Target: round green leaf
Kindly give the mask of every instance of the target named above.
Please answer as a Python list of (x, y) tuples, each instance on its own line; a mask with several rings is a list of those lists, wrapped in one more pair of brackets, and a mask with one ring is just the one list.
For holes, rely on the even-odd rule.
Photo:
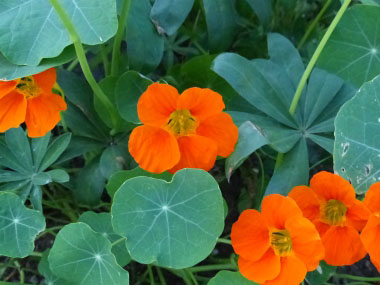
[[(19, 1), (9, 0), (2, 0), (0, 7), (1, 22), (0, 29), (0, 51), (12, 62), (21, 65), (38, 65), (42, 58), (49, 58), (58, 56), (64, 48), (72, 43), (68, 33), (49, 1), (43, 0), (23, 0)], [(83, 43), (91, 45), (95, 45), (106, 41), (116, 33), (117, 27), (116, 2), (113, 0), (78, 0), (74, 1), (62, 0), (60, 2), (71, 19)]]
[(319, 66), (338, 75), (344, 79), (351, 82), (358, 87), (370, 80), (380, 73), (380, 29), (376, 28), (380, 26), (380, 7), (363, 5), (354, 5), (352, 8), (348, 9), (342, 18), (325, 47), (318, 62)]
[[(108, 213), (97, 213), (88, 211), (84, 213), (79, 217), (78, 221), (88, 224), (94, 231), (100, 233), (110, 241), (111, 243), (121, 239), (121, 236), (117, 235), (114, 231), (111, 224), (111, 215)], [(122, 267), (129, 263), (131, 259), (124, 242), (121, 242), (116, 244), (112, 247), (112, 251), (114, 254), (118, 262)]]
[(45, 227), (45, 220), (43, 216), (40, 212), (26, 208), (20, 198), (16, 194), (4, 192), (0, 194), (0, 255), (3, 255), (11, 257), (25, 257), (33, 251), (35, 238)]
[(48, 255), (51, 249), (47, 249), (43, 254), (39, 264), (38, 265), (38, 272), (46, 278), (42, 284), (51, 285), (70, 285), (70, 282), (66, 281), (63, 279), (56, 276), (51, 272), (48, 261)]
[(53, 274), (66, 280), (70, 281), (74, 284), (91, 285), (96, 284), (100, 285), (129, 284), (129, 276), (128, 272), (123, 270), (117, 263), (115, 257), (111, 252), (111, 242), (101, 234), (94, 232), (87, 224), (81, 223), (75, 223), (65, 226), (58, 234), (48, 257), (50, 268)]
[(335, 172), (351, 182), (357, 193), (363, 193), (367, 191), (370, 185), (380, 180), (380, 142), (379, 138), (380, 128), (380, 75), (373, 80), (363, 85), (363, 86), (352, 99), (343, 105), (336, 118), (335, 123), (334, 167)]
[(139, 99), (142, 94), (152, 82), (151, 80), (134, 71), (128, 71), (122, 75), (119, 79), (117, 83), (115, 92), (117, 108), (119, 112), (121, 117), (125, 120), (136, 124), (140, 123), (137, 112), (137, 103)]
[(235, 272), (223, 270), (223, 271), (218, 272), (215, 277), (212, 278), (208, 283), (208, 285), (232, 285), (230, 284), (237, 285), (252, 285), (257, 284), (257, 283), (250, 281), (244, 277), (238, 272)]
[(149, 264), (154, 262), (160, 266), (175, 268), (183, 268), (190, 267), (206, 258), (214, 248), (218, 237), (222, 232), (224, 225), (224, 210), (222, 197), (217, 183), (210, 174), (202, 170), (194, 169), (184, 169), (176, 173), (170, 183), (162, 180), (146, 177), (139, 177), (127, 180), (115, 194), (111, 213), (112, 217), (112, 222), (115, 232), (127, 238), (126, 244), (132, 258), (140, 263)]

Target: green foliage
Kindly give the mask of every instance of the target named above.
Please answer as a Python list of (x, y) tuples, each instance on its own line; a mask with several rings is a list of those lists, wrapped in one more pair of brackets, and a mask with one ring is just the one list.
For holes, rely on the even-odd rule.
[(355, 5), (348, 10), (345, 14), (331, 37), (322, 54), (319, 61), (319, 66), (338, 75), (358, 87), (370, 80), (380, 73), (380, 49), (379, 44), (380, 34), (380, 30), (376, 28), (380, 25), (380, 7), (361, 5)]
[[(105, 237), (112, 243), (117, 241), (121, 239), (121, 236), (117, 235), (114, 231), (111, 224), (111, 215), (108, 213), (97, 213), (88, 211), (84, 213), (79, 217), (78, 222), (83, 222), (90, 226), (92, 230), (103, 235)], [(120, 242), (112, 246), (111, 252), (114, 254), (119, 265), (123, 267), (129, 263), (131, 259), (125, 245), (125, 242)]]
[(258, 284), (256, 283), (248, 280), (242, 276), (239, 272), (225, 271), (220, 271), (206, 284), (211, 285), (227, 285), (231, 284), (238, 285), (249, 285)]
[(357, 93), (353, 99), (344, 104), (339, 112), (335, 122), (336, 128), (334, 154), (334, 167), (336, 172), (343, 177), (351, 182), (357, 193), (365, 193), (368, 189), (370, 185), (379, 180), (380, 158), (380, 146), (377, 135), (380, 130), (379, 117), (379, 108), (380, 96), (379, 92), (380, 84), (380, 77), (376, 77), (373, 81), (366, 83)]
[(74, 284), (97, 284), (101, 285), (116, 284), (129, 284), (128, 272), (122, 269), (117, 263), (115, 257), (111, 251), (111, 244), (108, 239), (101, 234), (94, 231), (87, 225), (83, 223), (73, 223), (66, 226), (60, 231), (50, 252), (48, 258), (50, 268), (54, 275)]
[(306, 277), (307, 282), (311, 285), (317, 285), (322, 284), (328, 281), (333, 275), (336, 271), (337, 267), (335, 266), (331, 266), (322, 261), (315, 271), (309, 272), (308, 273)]
[(34, 240), (38, 233), (42, 232), (45, 228), (45, 221), (44, 217), (40, 212), (26, 208), (23, 204), (23, 202), (16, 194), (5, 192), (0, 194), (0, 241), (0, 254), (3, 255), (13, 257), (25, 257), (32, 253), (34, 248)]
[(281, 193), (286, 194), (296, 185), (307, 184), (309, 177), (309, 164), (307, 140), (312, 141), (331, 153), (333, 149), (334, 142), (331, 134), (334, 130), (333, 124), (335, 116), (341, 105), (353, 96), (354, 89), (345, 84), (341, 79), (320, 69), (314, 69), (311, 75), (307, 86), (294, 116), (289, 113), (289, 108), (295, 92), (296, 87), (304, 71), (304, 67), (300, 56), (292, 44), (285, 38), (278, 34), (269, 34), (268, 39), (268, 46), (269, 60), (260, 59), (248, 60), (239, 55), (232, 53), (223, 53), (214, 60), (213, 70), (227, 81), (247, 102), (257, 110), (248, 112), (229, 112), (238, 126), (245, 121), (250, 121), (268, 141), (275, 150), (285, 154), (275, 170), (265, 194)]
[(139, 177), (127, 180), (115, 194), (111, 213), (112, 217), (112, 222), (115, 232), (126, 238), (127, 248), (132, 258), (138, 262), (146, 264), (152, 263), (169, 268), (184, 268), (192, 266), (206, 258), (214, 248), (218, 237), (222, 232), (224, 224), (224, 210), (222, 197), (218, 186), (213, 177), (201, 170), (191, 169), (185, 169), (177, 172), (170, 183), (161, 180), (148, 177)]
[(28, 196), (34, 208), (42, 212), (42, 190), (40, 186), (48, 184), (52, 182), (63, 183), (69, 181), (69, 176), (64, 170), (58, 169), (47, 171), (45, 170), (54, 164), (67, 147), (70, 141), (71, 135), (70, 133), (63, 134), (50, 142), (50, 133), (40, 138), (33, 138), (30, 142), (25, 133), (21, 128), (15, 128), (8, 130), (5, 134), (5, 141), (0, 143), (0, 165), (11, 170), (0, 170), (0, 191), (14, 192), (19, 195), (24, 202)]
[[(69, 35), (49, 1), (39, 0), (24, 1), (3, 0), (0, 6), (0, 13), (2, 17), (0, 28), (0, 51), (13, 63), (20, 65), (30, 65), (34, 66), (38, 65), (43, 58), (57, 57), (65, 47), (71, 44)], [(78, 31), (82, 42), (86, 44), (93, 45), (105, 42), (116, 33), (117, 23), (115, 1), (111, 0), (83, 0), (77, 3), (69, 1), (62, 1), (63, 6), (69, 15), (72, 15), (72, 20)]]

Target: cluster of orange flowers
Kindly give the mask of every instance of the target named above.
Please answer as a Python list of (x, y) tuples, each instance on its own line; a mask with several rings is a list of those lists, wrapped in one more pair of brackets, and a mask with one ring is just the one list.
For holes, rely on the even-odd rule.
[(262, 203), (261, 213), (256, 210), (245, 210), (232, 228), (231, 239), (234, 250), (239, 256), (238, 264), (240, 271), (246, 278), (261, 284), (300, 284), (305, 278), (307, 271), (314, 271), (323, 258), (328, 264), (337, 266), (350, 265), (360, 260), (368, 253), (374, 265), (380, 270), (380, 246), (378, 242), (380, 235), (380, 183), (373, 184), (368, 191), (363, 202), (356, 199), (355, 191), (350, 183), (339, 176), (328, 172), (321, 172), (312, 177), (310, 187), (300, 186), (293, 188), (287, 197), (276, 194), (265, 197)]

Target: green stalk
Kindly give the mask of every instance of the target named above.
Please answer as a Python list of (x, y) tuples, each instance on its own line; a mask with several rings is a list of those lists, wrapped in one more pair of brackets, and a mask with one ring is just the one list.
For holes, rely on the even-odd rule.
[[(323, 37), (306, 68), (299, 83), (292, 101), (289, 109), (289, 113), (293, 116), (294, 115), (300, 98), (307, 81), (316, 63), (328, 40), (338, 24), (349, 5), (352, 0), (345, 0), (326, 32)], [(281, 164), (283, 160), (284, 154), (279, 152), (276, 160), (275, 169), (277, 169)]]
[(310, 35), (313, 31), (320, 20), (332, 2), (332, 0), (327, 0), (324, 5), (320, 11), (317, 16), (309, 26), (307, 30), (302, 38), (299, 43), (297, 47), (298, 50), (300, 50), (308, 39)]
[(147, 266), (148, 270), (149, 277), (150, 283), (150, 285), (155, 285), (153, 272), (152, 270), (152, 266), (148, 264)]
[(78, 59), (84, 75), (94, 93), (102, 103), (105, 107), (109, 113), (113, 126), (116, 127), (117, 121), (116, 111), (114, 107), (111, 102), (97, 83), (92, 73), (87, 60), (84, 49), (79, 36), (74, 26), (66, 12), (58, 0), (49, 0), (52, 5), (59, 16), (62, 22), (66, 28), (74, 45)]
[(119, 72), (120, 51), (121, 43), (124, 33), (125, 28), (126, 30), (126, 23), (131, 4), (131, 0), (123, 0), (121, 8), (121, 13), (120, 15), (118, 29), (114, 39), (113, 50), (112, 59), (111, 76), (117, 76)]
[(358, 281), (364, 281), (373, 282), (380, 281), (380, 277), (367, 277), (355, 276), (347, 274), (334, 274), (335, 279), (336, 278), (343, 279), (348, 279)]
[(317, 61), (327, 42), (349, 5), (352, 0), (345, 0), (332, 22), (327, 30), (318, 46), (313, 55), (299, 83), (293, 99), (291, 105), (289, 109), (290, 115), (294, 115), (300, 98), (303, 90), (310, 75)]
[(222, 243), (231, 245), (231, 243), (232, 245), (231, 240), (223, 238), (219, 238), (217, 241), (218, 243)]

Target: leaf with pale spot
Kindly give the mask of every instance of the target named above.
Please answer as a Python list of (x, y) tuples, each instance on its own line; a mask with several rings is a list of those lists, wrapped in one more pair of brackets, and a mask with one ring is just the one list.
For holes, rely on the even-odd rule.
[(148, 177), (138, 177), (127, 180), (115, 194), (111, 213), (113, 227), (116, 233), (127, 238), (126, 244), (132, 258), (138, 262), (146, 264), (154, 263), (160, 266), (179, 269), (193, 266), (207, 257), (215, 247), (217, 239), (222, 232), (224, 224), (224, 210), (222, 197), (217, 183), (210, 174), (202, 170), (196, 169), (184, 169), (176, 173), (170, 183), (162, 180)]

